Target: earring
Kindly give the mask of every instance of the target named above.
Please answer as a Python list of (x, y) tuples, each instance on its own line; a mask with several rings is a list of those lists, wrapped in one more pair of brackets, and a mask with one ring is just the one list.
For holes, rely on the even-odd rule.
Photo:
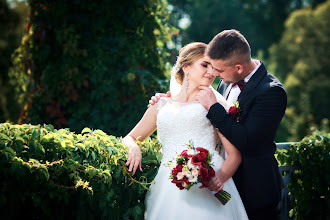
[(184, 81), (183, 80), (183, 85), (187, 93), (187, 91), (189, 86), (188, 79), (188, 74), (189, 73), (185, 74)]

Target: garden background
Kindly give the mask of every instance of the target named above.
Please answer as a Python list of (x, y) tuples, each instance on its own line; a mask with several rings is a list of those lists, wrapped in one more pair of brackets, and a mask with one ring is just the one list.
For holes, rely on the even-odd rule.
[[(325, 210), (329, 209), (329, 152), (328, 137), (329, 132), (330, 56), (329, 29), (330, 1), (318, 0), (233, 0), (229, 1), (203, 0), (138, 0), (124, 1), (102, 0), (93, 1), (67, 0), (30, 0), (26, 1), (10, 0), (0, 0), (0, 123), (9, 122), (15, 125), (2, 124), (2, 157), (9, 161), (19, 160), (22, 168), (26, 166), (51, 167), (40, 162), (50, 148), (46, 143), (55, 142), (65, 149), (72, 145), (53, 137), (41, 138), (49, 133), (57, 133), (74, 132), (90, 138), (88, 134), (96, 135), (93, 130), (104, 131), (111, 142), (120, 149), (122, 145), (109, 137), (122, 137), (138, 122), (146, 108), (149, 98), (156, 92), (164, 92), (168, 90), (170, 68), (175, 61), (179, 48), (192, 41), (199, 41), (207, 43), (220, 31), (233, 28), (238, 29), (250, 42), (253, 57), (262, 60), (270, 72), (282, 81), (288, 96), (288, 106), (275, 141), (280, 142), (310, 140), (313, 146), (321, 143), (321, 150), (312, 157), (321, 163), (316, 164), (318, 177), (324, 175), (321, 194), (314, 195), (306, 194), (305, 197), (322, 197), (321, 207), (325, 206)], [(100, 159), (109, 145), (105, 144), (93, 154), (86, 148), (79, 148), (86, 158), (86, 162), (78, 161), (85, 166), (101, 166), (88, 161)], [(62, 186), (70, 183), (77, 187), (82, 186), (80, 180), (91, 182), (77, 174), (70, 177)], [(48, 158), (49, 163), (60, 162), (64, 154), (58, 152)], [(35, 137), (35, 152), (26, 154), (24, 150)], [(157, 148), (150, 154), (156, 156), (145, 162), (155, 165), (158, 160)], [(143, 205), (138, 204), (138, 213), (125, 215), (140, 216), (143, 211)], [(70, 138), (75, 150), (78, 143), (74, 135)], [(112, 204), (119, 217), (124, 215), (117, 206)], [(67, 157), (76, 161), (78, 157), (66, 152)], [(288, 156), (285, 151), (283, 158), (295, 157), (293, 152)], [(112, 166), (118, 166), (117, 162), (106, 161)], [(116, 201), (113, 196), (109, 194), (107, 200)], [(297, 145), (295, 149), (298, 153), (302, 145)], [(28, 127), (14, 124), (33, 124)], [(34, 134), (35, 129), (44, 134)], [(91, 131), (82, 132), (87, 126)], [(10, 145), (14, 152), (7, 152)], [(129, 178), (123, 170), (123, 178)], [(303, 165), (310, 165), (307, 159)], [(38, 206), (38, 199), (33, 200)], [(29, 163), (31, 158), (37, 160)], [(156, 140), (150, 139), (154, 145)], [(52, 177), (46, 176), (47, 181)], [(20, 132), (12, 134), (14, 130)]]

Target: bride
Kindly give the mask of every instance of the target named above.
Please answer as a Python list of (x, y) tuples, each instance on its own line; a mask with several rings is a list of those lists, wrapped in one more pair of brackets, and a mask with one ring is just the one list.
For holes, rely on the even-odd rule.
[[(196, 95), (199, 91), (199, 86), (210, 86), (215, 78), (211, 73), (210, 59), (204, 55), (207, 45), (203, 43), (195, 42), (187, 45), (180, 50), (178, 59), (172, 70), (171, 85), (171, 98), (161, 98), (158, 103), (149, 107), (137, 125), (123, 138), (122, 143), (129, 147), (128, 159), (126, 164), (133, 176), (138, 168), (142, 172), (142, 157), (140, 149), (136, 142), (138, 138), (141, 142), (157, 129), (157, 135), (162, 145), (163, 158), (157, 175), (146, 196), (145, 202), (146, 206), (145, 218), (150, 220), (169, 219), (221, 219), (248, 219), (245, 209), (235, 185), (231, 177), (241, 162), (241, 154), (225, 137), (215, 130), (206, 117), (207, 112), (203, 106), (196, 102)], [(171, 168), (164, 165), (169, 161), (173, 160), (176, 154), (183, 151), (191, 139), (196, 147), (203, 147), (213, 154), (212, 162), (216, 175), (212, 178), (208, 187), (200, 189), (199, 185), (195, 185), (188, 190), (180, 190), (170, 181)], [(230, 193), (232, 197), (226, 205), (222, 205), (213, 194), (223, 189)], [(226, 100), (214, 90), (219, 102), (228, 109)], [(216, 147), (219, 139), (222, 143), (220, 151)]]

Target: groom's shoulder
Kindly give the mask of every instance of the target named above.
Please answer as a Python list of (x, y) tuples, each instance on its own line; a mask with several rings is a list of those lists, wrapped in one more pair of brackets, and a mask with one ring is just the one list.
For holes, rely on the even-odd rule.
[(270, 88), (279, 87), (283, 89), (285, 88), (283, 86), (279, 79), (274, 76), (273, 74), (268, 71), (264, 65), (261, 66), (262, 69), (266, 74), (263, 81), (263, 85)]
[(284, 86), (283, 85), (278, 78), (277, 79), (274, 75), (267, 71), (267, 78), (266, 83), (268, 83), (270, 88), (276, 87), (280, 87), (280, 88), (284, 89)]

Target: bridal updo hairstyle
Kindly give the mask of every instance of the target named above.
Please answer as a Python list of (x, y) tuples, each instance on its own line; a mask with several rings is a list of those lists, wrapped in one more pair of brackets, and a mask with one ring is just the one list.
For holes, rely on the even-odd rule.
[(199, 42), (196, 42), (188, 44), (179, 50), (179, 55), (175, 64), (172, 69), (171, 73), (174, 75), (177, 82), (182, 85), (183, 80), (184, 76), (184, 72), (182, 68), (187, 65), (191, 65), (196, 61), (204, 56), (205, 56), (206, 48), (207, 48), (207, 44)]
[(223, 31), (216, 35), (208, 45), (206, 53), (210, 58), (214, 60), (218, 60), (229, 61), (229, 65), (235, 65), (238, 63), (246, 63), (250, 62), (251, 58), (251, 51), (250, 46), (248, 42), (242, 34), (238, 31), (234, 29), (230, 29), (232, 30), (227, 30)]

